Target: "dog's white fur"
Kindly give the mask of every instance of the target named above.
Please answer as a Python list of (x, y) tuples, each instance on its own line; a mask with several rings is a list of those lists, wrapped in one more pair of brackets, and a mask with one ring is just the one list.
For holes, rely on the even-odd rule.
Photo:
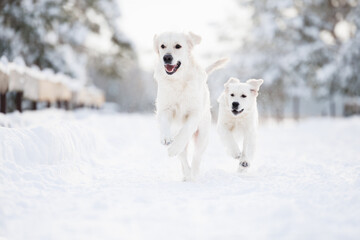
[[(194, 59), (191, 52), (194, 46), (201, 42), (201, 37), (191, 32), (189, 34), (169, 32), (154, 36), (154, 49), (158, 56), (158, 60), (155, 68), (154, 77), (157, 81), (158, 87), (156, 103), (157, 116), (160, 128), (161, 142), (164, 145), (169, 145), (167, 154), (171, 157), (178, 156), (181, 161), (185, 181), (193, 179), (198, 174), (202, 155), (207, 145), (211, 120), (209, 91), (207, 84), (207, 77), (209, 73), (225, 64), (226, 59), (220, 60), (210, 66), (205, 70), (198, 65)], [(173, 64), (181, 62), (180, 66), (174, 74), (170, 75), (165, 71), (163, 56), (170, 54), (173, 58)], [(188, 146), (192, 138), (194, 141), (194, 149), (191, 168), (187, 159), (188, 153)], [(178, 43), (182, 47), (179, 49), (175, 48)]]
[[(239, 171), (243, 170), (250, 165), (254, 158), (256, 145), (256, 136), (258, 121), (257, 98), (260, 86), (263, 82), (263, 79), (250, 79), (245, 83), (241, 83), (237, 78), (230, 78), (224, 85), (225, 89), (218, 99), (219, 105), (219, 113), (217, 127), (218, 132), (225, 147), (230, 156), (236, 159), (240, 160)], [(238, 103), (238, 107), (234, 111), (233, 102)], [(242, 154), (238, 144), (242, 139)]]

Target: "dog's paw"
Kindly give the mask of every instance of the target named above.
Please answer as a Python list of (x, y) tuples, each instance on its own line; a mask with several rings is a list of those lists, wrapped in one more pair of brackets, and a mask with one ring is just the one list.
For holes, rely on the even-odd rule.
[(186, 145), (187, 144), (184, 144), (180, 141), (178, 141), (174, 140), (171, 145), (170, 145), (168, 149), (168, 153), (169, 157), (173, 157), (179, 155), (184, 149)]
[(168, 156), (170, 157), (174, 157), (180, 154), (181, 153), (181, 149), (175, 144), (173, 144), (169, 146), (168, 151)]
[(165, 137), (161, 139), (161, 144), (165, 146), (171, 145), (170, 144), (174, 141), (172, 139), (168, 137)]

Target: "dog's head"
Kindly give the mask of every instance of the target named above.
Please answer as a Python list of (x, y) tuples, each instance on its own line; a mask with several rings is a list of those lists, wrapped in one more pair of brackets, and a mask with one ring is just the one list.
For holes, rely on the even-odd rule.
[(171, 33), (167, 32), (159, 35), (154, 35), (154, 50), (158, 55), (160, 59), (159, 60), (163, 63), (164, 69), (167, 75), (173, 75), (183, 67), (187, 65), (191, 56), (191, 51), (193, 47), (201, 42), (201, 37), (193, 33), (186, 34), (180, 33)]
[(248, 112), (253, 108), (256, 103), (256, 97), (257, 99), (259, 89), (264, 80), (260, 79), (250, 79), (245, 82), (247, 83), (241, 83), (239, 79), (231, 78), (224, 84), (225, 90), (222, 97), (225, 104), (228, 110), (230, 111), (236, 116), (244, 112)]

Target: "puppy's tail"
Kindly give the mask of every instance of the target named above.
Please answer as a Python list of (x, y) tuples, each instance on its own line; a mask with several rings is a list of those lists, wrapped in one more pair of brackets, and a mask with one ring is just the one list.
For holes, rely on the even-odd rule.
[(214, 71), (220, 68), (223, 68), (229, 60), (229, 58), (224, 58), (217, 60), (217, 61), (210, 65), (205, 69), (207, 74), (209, 75)]

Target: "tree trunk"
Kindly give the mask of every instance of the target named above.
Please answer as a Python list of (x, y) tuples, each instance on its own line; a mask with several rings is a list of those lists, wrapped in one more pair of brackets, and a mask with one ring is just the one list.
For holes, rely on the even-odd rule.
[(1, 106), (0, 108), (1, 112), (5, 114), (6, 112), (6, 93), (2, 93), (0, 98)]
[(49, 101), (47, 101), (47, 103), (46, 107), (49, 108), (51, 107), (51, 102)]
[(336, 106), (334, 102), (332, 101), (334, 100), (330, 100), (330, 115), (331, 117), (335, 117), (336, 115)]
[(61, 109), (61, 101), (59, 100), (56, 101), (57, 108)]
[(65, 110), (69, 110), (69, 101), (65, 101), (63, 102)]
[(294, 96), (293, 101), (293, 118), (297, 121), (299, 120), (300, 114), (300, 100), (298, 96)]
[(283, 109), (281, 107), (277, 107), (279, 108), (276, 108), (276, 119), (279, 124), (284, 118), (283, 111)]
[(16, 93), (15, 101), (16, 109), (20, 112), (22, 112), (22, 102), (23, 92), (19, 91), (17, 92)]
[(33, 110), (37, 110), (37, 101), (32, 101), (31, 104), (31, 109)]

